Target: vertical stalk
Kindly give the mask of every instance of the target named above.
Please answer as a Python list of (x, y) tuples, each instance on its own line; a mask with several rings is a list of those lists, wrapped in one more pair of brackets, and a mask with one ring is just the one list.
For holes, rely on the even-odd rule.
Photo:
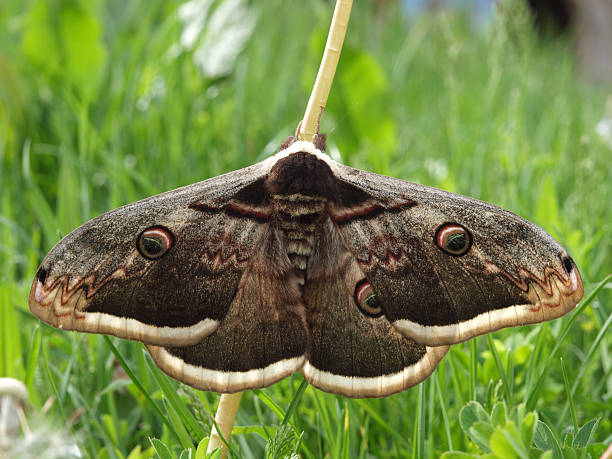
[[(353, 0), (337, 0), (323, 57), (304, 117), (300, 125), (298, 136), (301, 140), (312, 141), (314, 135), (318, 133), (320, 118), (325, 107), (337, 66), (345, 36), (352, 7)], [(216, 425), (212, 430), (207, 450), (210, 451), (218, 447), (222, 447), (222, 458), (226, 457), (231, 433), (240, 402), (242, 392), (232, 394), (222, 394), (215, 418)]]
[(335, 9), (323, 57), (307, 107), (305, 114), (299, 129), (298, 136), (300, 140), (312, 141), (314, 135), (318, 133), (320, 119), (326, 104), (338, 63), (346, 32), (352, 6), (353, 0), (337, 0)]
[(225, 458), (227, 455), (231, 433), (238, 410), (242, 395), (242, 391), (231, 394), (222, 394), (220, 400), (218, 408), (216, 413), (215, 420), (216, 425), (213, 425), (207, 449), (207, 453), (216, 448), (221, 447), (222, 451), (221, 458)]

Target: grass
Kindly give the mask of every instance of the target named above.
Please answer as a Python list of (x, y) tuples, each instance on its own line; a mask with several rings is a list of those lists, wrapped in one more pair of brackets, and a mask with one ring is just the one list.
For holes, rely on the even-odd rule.
[[(384, 399), (351, 400), (314, 390), (297, 374), (273, 386), (245, 393), (234, 432), (233, 453), (241, 458), (284, 457), (297, 452), (304, 458), (433, 457), (493, 454), (498, 457), (559, 457), (595, 457), (612, 438), (612, 357), (610, 348), (612, 247), (612, 149), (594, 130), (605, 113), (605, 91), (582, 81), (568, 40), (537, 39), (519, 6), (507, 7), (482, 29), (474, 28), (466, 16), (452, 12), (430, 13), (408, 20), (392, 4), (356, 2), (347, 40), (321, 129), (329, 135), (330, 150), (347, 164), (477, 197), (514, 211), (545, 228), (566, 246), (581, 269), (587, 297), (575, 313), (550, 323), (505, 330), (453, 347), (434, 375), (416, 388)], [(20, 378), (31, 392), (29, 417), (37, 443), (27, 445), (31, 454), (62, 455), (57, 444), (76, 443), (84, 458), (202, 457), (218, 395), (183, 387), (157, 370), (141, 344), (98, 336), (62, 332), (40, 324), (27, 310), (27, 293), (39, 261), (60, 237), (91, 217), (128, 202), (251, 164), (272, 152), (295, 128), (303, 113), (323, 47), (331, 12), (329, 2), (254, 2), (258, 20), (253, 33), (226, 76), (204, 76), (194, 64), (192, 51), (178, 49), (182, 27), (176, 11), (181, 3), (160, 1), (56, 2), (4, 0), (0, 8), (0, 375)]]

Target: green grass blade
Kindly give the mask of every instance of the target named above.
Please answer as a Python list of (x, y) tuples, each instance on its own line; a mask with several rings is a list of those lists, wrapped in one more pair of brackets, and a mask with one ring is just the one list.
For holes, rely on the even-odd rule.
[(164, 404), (165, 410), (170, 421), (176, 430), (179, 437), (179, 441), (183, 448), (193, 448), (198, 444), (191, 437), (185, 426), (184, 420), (183, 420), (174, 407), (167, 398), (162, 398), (162, 403)]
[(35, 391), (33, 386), (35, 370), (39, 359), (42, 339), (42, 332), (40, 324), (37, 324), (34, 329), (30, 349), (30, 353), (28, 357), (24, 382), (27, 388), (31, 399), (34, 395), (38, 401), (37, 391)]
[(23, 378), (25, 372), (22, 363), (22, 357), (21, 340), (19, 334), (18, 320), (16, 310), (11, 301), (9, 289), (11, 285), (2, 283), (2, 279), (0, 277), (0, 373), (0, 377), (10, 377), (18, 379)]
[(344, 419), (342, 433), (343, 431), (342, 442), (342, 459), (350, 459), (350, 433), (349, 426), (350, 422), (349, 411), (349, 405), (348, 401), (345, 401), (344, 406)]
[(572, 394), (569, 386), (569, 382), (563, 361), (562, 356), (560, 359), (560, 364), (563, 376), (564, 384), (569, 403), (571, 416), (574, 429), (574, 436), (578, 431), (578, 423)]
[(444, 399), (440, 385), (439, 378), (439, 374), (437, 371), (435, 374), (435, 383), (442, 415), (444, 427), (445, 432), (449, 451), (453, 451), (453, 447), (451, 431), (446, 405)]
[(271, 410), (275, 413), (278, 418), (284, 420), (286, 416), (285, 411), (263, 390), (259, 389), (255, 389), (251, 391)]
[(190, 433), (193, 437), (193, 441), (197, 442), (206, 435), (206, 434), (191, 412), (187, 405), (178, 394), (176, 386), (169, 381), (168, 377), (159, 370), (148, 354), (145, 359), (147, 365), (166, 398)]
[(469, 385), (470, 393), (470, 400), (476, 400), (476, 394), (477, 372), (477, 336), (470, 341), (470, 387)]
[(406, 436), (393, 428), (387, 420), (386, 422), (376, 409), (369, 405), (366, 400), (361, 399), (357, 399), (353, 402), (361, 407), (364, 411), (368, 413), (373, 421), (381, 427), (390, 435), (394, 438), (393, 439), (405, 448), (410, 448), (410, 443), (406, 440)]
[(305, 391), (308, 386), (308, 382), (304, 379), (301, 383), (293, 398), (292, 399), (290, 404), (285, 414), (282, 419), (281, 425), (284, 425), (288, 423), (291, 416), (299, 404)]
[(527, 399), (527, 410), (533, 410), (540, 392), (545, 382), (547, 373), (550, 365), (559, 350), (571, 327), (581, 313), (593, 300), (597, 295), (607, 284), (612, 278), (612, 273), (604, 278), (580, 305), (576, 309), (574, 313), (565, 324), (561, 332), (557, 338), (557, 341), (553, 349), (548, 355), (539, 374), (536, 385)]
[(549, 326), (545, 323), (539, 326), (536, 342), (534, 349), (531, 353), (528, 366), (525, 388), (525, 392), (523, 402), (526, 403), (528, 397), (531, 392), (531, 388), (533, 384), (533, 380), (535, 379), (537, 370), (537, 365), (541, 357), (545, 342), (546, 332)]
[(157, 413), (160, 419), (161, 419), (178, 441), (180, 441), (180, 437), (172, 424), (157, 403), (153, 399), (150, 393), (145, 388), (133, 372), (121, 354), (107, 335), (103, 335), (105, 342), (121, 366), (128, 376), (146, 399), (149, 404)]
[(434, 457), (434, 434), (435, 430), (434, 421), (434, 412), (435, 394), (436, 390), (435, 383), (437, 380), (437, 378), (431, 377), (426, 381), (429, 388), (427, 400), (428, 407), (427, 416), (427, 447), (427, 457)]
[(424, 382), (418, 385), (418, 395), (417, 408), (415, 414), (413, 437), (412, 458), (419, 458), (423, 457), (424, 451), (424, 440), (425, 418)]
[(64, 405), (62, 397), (61, 397), (54, 380), (49, 362), (48, 355), (48, 347), (43, 343), (42, 353), (43, 359), (43, 364), (47, 378), (48, 383), (50, 384), (53, 392), (56, 398), (56, 404), (65, 423), (67, 420), (64, 410)]
[(498, 353), (493, 339), (492, 334), (488, 333), (487, 338), (489, 348), (494, 358), (495, 363), (499, 374), (503, 384), (506, 401), (508, 403), (509, 407), (513, 407), (512, 393), (506, 372), (505, 371), (500, 357)]
[(451, 368), (451, 376), (455, 397), (458, 401), (458, 405), (462, 406), (466, 404), (463, 394), (461, 380), (459, 372), (454, 354), (454, 349), (455, 348), (451, 347), (450, 351), (446, 360), (447, 360)]
[[(588, 364), (594, 356), (602, 341), (607, 335), (609, 330), (612, 325), (612, 312), (611, 312), (597, 335), (579, 368), (578, 374), (576, 376), (570, 392), (572, 398), (574, 397), (581, 381), (588, 367)], [(569, 406), (567, 402), (557, 423), (557, 428), (559, 428), (565, 417)]]
[(318, 413), (321, 417), (327, 440), (327, 445), (322, 446), (328, 446), (325, 452), (329, 454), (333, 457), (337, 450), (337, 443), (333, 429), (333, 423), (328, 410), (326, 400), (334, 397), (324, 394), (314, 389), (310, 392), (316, 404)]

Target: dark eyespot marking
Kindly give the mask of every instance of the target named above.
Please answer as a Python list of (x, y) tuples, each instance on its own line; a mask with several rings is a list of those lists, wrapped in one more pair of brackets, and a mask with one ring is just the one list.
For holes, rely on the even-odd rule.
[(437, 230), (434, 237), (434, 243), (444, 252), (452, 256), (461, 256), (466, 254), (469, 250), (472, 244), (472, 237), (469, 231), (462, 225), (455, 223), (448, 222), (441, 225)]
[(373, 290), (371, 284), (365, 279), (361, 279), (356, 285), (354, 295), (354, 300), (361, 311), (365, 314), (372, 317), (380, 317), (383, 313), (382, 306)]
[(49, 271), (47, 268), (41, 267), (40, 267), (36, 274), (36, 277), (43, 285), (48, 275)]
[(174, 237), (170, 230), (162, 226), (152, 226), (143, 231), (138, 238), (137, 244), (137, 248), (140, 254), (144, 257), (151, 260), (158, 259), (164, 255), (174, 244)]
[(566, 256), (562, 258), (562, 262), (567, 274), (571, 274), (571, 271), (572, 273), (574, 267), (574, 263), (571, 257), (567, 256)]

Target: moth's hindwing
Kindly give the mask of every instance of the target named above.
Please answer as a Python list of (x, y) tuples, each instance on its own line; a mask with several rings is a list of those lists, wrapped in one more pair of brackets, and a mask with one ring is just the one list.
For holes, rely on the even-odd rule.
[(335, 254), (333, 271), (324, 273), (315, 267), (320, 260), (314, 259), (304, 291), (304, 298), (308, 313), (308, 324), (312, 338), (312, 345), (302, 372), (311, 384), (323, 390), (351, 397), (381, 397), (402, 391), (421, 382), (431, 374), (448, 350), (448, 346), (431, 347), (420, 344), (398, 332), (384, 315), (379, 315), (374, 307), (362, 312), (356, 301), (361, 298), (355, 295), (355, 288), (365, 277), (355, 258), (337, 241), (338, 247), (325, 247)]
[(194, 345), (167, 348), (149, 345), (149, 350), (158, 366), (168, 374), (196, 388), (226, 393), (267, 386), (300, 370), (304, 361), (309, 339), (302, 299), (286, 259), (274, 259), (274, 254), (282, 253), (274, 246), (281, 242), (272, 231), (265, 236), (269, 240), (262, 244), (243, 275), (234, 298), (218, 329)]

